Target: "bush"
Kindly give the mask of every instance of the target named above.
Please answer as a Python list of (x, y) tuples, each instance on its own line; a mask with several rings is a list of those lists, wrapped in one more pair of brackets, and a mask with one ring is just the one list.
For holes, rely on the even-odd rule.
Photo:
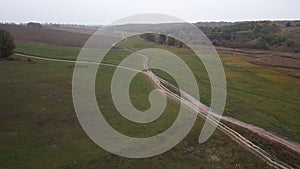
[(14, 39), (13, 38), (10, 34), (10, 33), (4, 30), (0, 29), (0, 58), (5, 58), (13, 54), (13, 51), (15, 47), (14, 43)]
[(287, 22), (286, 25), (286, 27), (291, 27), (292, 26), (290, 22)]
[(264, 41), (262, 48), (266, 50), (270, 49), (269, 48), (269, 44), (265, 42)]
[(293, 47), (294, 45), (294, 41), (288, 40), (287, 43), (288, 47)]
[(27, 26), (29, 26), (41, 28), (43, 26), (39, 23), (35, 22), (31, 22), (27, 23)]
[(147, 40), (151, 42), (154, 42), (155, 40), (155, 35), (152, 33), (144, 33), (146, 34), (142, 34), (141, 37), (142, 38)]
[(166, 44), (171, 45), (169, 46), (174, 46), (175, 44), (175, 39), (173, 37), (169, 36), (167, 36), (166, 40)]

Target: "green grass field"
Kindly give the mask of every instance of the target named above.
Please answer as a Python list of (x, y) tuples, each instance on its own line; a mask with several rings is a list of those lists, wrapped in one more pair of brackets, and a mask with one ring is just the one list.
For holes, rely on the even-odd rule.
[[(1, 95), (0, 99), (1, 115), (1, 127), (5, 129), (1, 132), (0, 147), (1, 155), (0, 160), (1, 168), (66, 168), (72, 164), (79, 168), (106, 168), (110, 166), (118, 168), (139, 168), (145, 164), (151, 168), (159, 167), (164, 168), (205, 168), (210, 167), (233, 168), (240, 165), (246, 168), (267, 168), (264, 163), (236, 144), (218, 130), (208, 142), (202, 145), (197, 144), (198, 136), (203, 122), (200, 118), (188, 137), (179, 145), (165, 154), (152, 158), (140, 160), (127, 159), (109, 154), (90, 141), (81, 128), (74, 112), (71, 95), (71, 83), (73, 64), (69, 63), (59, 63), (39, 60), (27, 61), (23, 58), (15, 56), (13, 61), (1, 60)], [(300, 79), (288, 76), (285, 71), (251, 64), (236, 56), (220, 54), (224, 66), (227, 80), (227, 101), (225, 110), (227, 115), (272, 131), (300, 143), (300, 111), (299, 107)], [(103, 111), (108, 112), (105, 116), (120, 132), (133, 136), (141, 137), (153, 135), (162, 131), (172, 123), (176, 115), (177, 105), (169, 100), (167, 110), (159, 120), (144, 126), (129, 122), (120, 116), (112, 105), (109, 90), (110, 79), (114, 68), (100, 66), (100, 71), (105, 73), (99, 74), (96, 83), (97, 100), (101, 100)], [(154, 47), (168, 50), (178, 55), (190, 66), (198, 82), (200, 91), (201, 101), (206, 104), (210, 105), (210, 85), (208, 76), (201, 62), (190, 50), (145, 42), (141, 43), (141, 39), (135, 38), (119, 45), (122, 47), (137, 50), (150, 47)], [(45, 45), (28, 44), (17, 44), (17, 52), (25, 53), (52, 58), (75, 60), (80, 50), (79, 48)], [(131, 100), (136, 107), (143, 110), (149, 107), (148, 94), (152, 88), (148, 80), (140, 73), (132, 83)], [(120, 49), (114, 49), (104, 58), (104, 62), (117, 64), (130, 53)], [(172, 82), (172, 78), (159, 71), (154, 71), (160, 76)]]
[[(246, 122), (277, 133), (295, 141), (300, 142), (300, 108), (298, 104), (300, 101), (299, 95), (300, 91), (300, 82), (299, 78), (292, 77), (288, 76), (286, 72), (277, 69), (254, 65), (245, 61), (239, 57), (221, 54), (220, 56), (224, 67), (227, 80), (227, 100), (225, 110), (226, 114)], [(154, 47), (168, 50), (176, 54), (184, 60), (190, 67), (193, 71), (199, 85), (201, 102), (210, 105), (210, 84), (208, 76), (203, 65), (197, 57), (188, 49), (177, 48), (144, 41), (138, 38), (120, 44), (121, 47), (135, 50), (139, 50), (145, 48)], [(17, 44), (17, 52), (39, 55), (47, 57), (76, 59), (77, 53), (79, 53), (77, 48), (72, 51), (73, 48), (57, 46), (42, 45), (22, 44), (20, 48)], [(115, 57), (105, 57), (103, 62), (116, 64), (130, 53), (127, 51), (114, 49), (109, 53)], [(164, 76), (160, 71), (155, 72), (159, 75)], [(172, 81), (172, 79), (165, 77), (167, 80)], [(40, 53), (45, 50), (47, 54)]]
[[(299, 95), (300, 91), (300, 79), (298, 78), (288, 76), (287, 72), (278, 69), (260, 66), (249, 63), (237, 56), (227, 55), (221, 54), (220, 57), (224, 67), (227, 80), (227, 98), (225, 110), (226, 114), (243, 121), (263, 128), (279, 134), (297, 142), (300, 142), (300, 109), (299, 105), (300, 99)], [(208, 105), (210, 104), (210, 84), (208, 76), (203, 65), (195, 55), (188, 49), (177, 48), (164, 45), (160, 45), (149, 42), (145, 42), (141, 43), (141, 39), (135, 38), (134, 40), (120, 46), (137, 50), (149, 47), (155, 47), (168, 50), (176, 54), (190, 66), (198, 82), (200, 93), (200, 101)], [(170, 81), (172, 79), (165, 78)]]
[(16, 45), (15, 52), (22, 53), (30, 54), (38, 56), (42, 56), (52, 58), (64, 59), (71, 60), (75, 60), (78, 55), (81, 49), (82, 48), (76, 47), (70, 47), (51, 45), (32, 44), (26, 43), (17, 43)]
[[(71, 92), (72, 69), (74, 65), (70, 63), (52, 62), (33, 59), (29, 61), (23, 57), (13, 56), (14, 60), (0, 60), (0, 75), (1, 79), (0, 88), (1, 93), (0, 98), (1, 115), (0, 122), (1, 131), (0, 134), (0, 168), (6, 169), (29, 168), (53, 168), (57, 169), (66, 168), (160, 168), (233, 168), (237, 167), (244, 168), (269, 168), (264, 162), (260, 160), (254, 155), (234, 142), (228, 137), (219, 131), (216, 131), (209, 141), (204, 144), (197, 143), (203, 120), (198, 119), (194, 127), (187, 137), (178, 145), (171, 150), (161, 155), (145, 159), (129, 159), (110, 154), (99, 147), (90, 140), (81, 127), (76, 117), (73, 107)], [(114, 69), (110, 67), (100, 67), (101, 72), (98, 77), (96, 83), (97, 86), (96, 91), (97, 99), (101, 100), (102, 107), (106, 117), (110, 124), (123, 133), (134, 136), (145, 136), (152, 135), (168, 127), (174, 119), (178, 105), (173, 102), (169, 102), (168, 106), (161, 119), (142, 127), (136, 124), (129, 123), (122, 118), (114, 111), (113, 106), (109, 97), (110, 92), (108, 84)], [(142, 75), (137, 75), (132, 84), (132, 101), (135, 106), (141, 109), (147, 108), (146, 101), (148, 97), (148, 93), (152, 88), (147, 79)]]

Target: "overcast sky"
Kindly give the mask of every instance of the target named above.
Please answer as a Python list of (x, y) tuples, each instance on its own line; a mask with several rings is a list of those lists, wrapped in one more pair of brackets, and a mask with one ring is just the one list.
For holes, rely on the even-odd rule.
[(160, 13), (172, 15), (191, 22), (206, 21), (234, 21), (257, 20), (293, 20), (300, 19), (300, 0), (204, 0), (120, 0), (119, 1), (113, 0), (35, 0), (1, 0), (0, 15), (0, 22), (26, 22), (33, 21), (45, 23), (65, 23), (88, 24), (108, 24), (123, 17), (141, 13)]

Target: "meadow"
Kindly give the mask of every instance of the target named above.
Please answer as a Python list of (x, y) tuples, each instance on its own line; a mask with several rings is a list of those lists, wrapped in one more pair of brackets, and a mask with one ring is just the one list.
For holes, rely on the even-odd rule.
[[(219, 54), (223, 64), (227, 80), (227, 101), (225, 109), (225, 113), (230, 116), (274, 132), (300, 143), (299, 123), (300, 125), (300, 109), (298, 105), (300, 98), (298, 97), (300, 92), (300, 82), (299, 78), (288, 76), (288, 72), (278, 69), (255, 65), (247, 62), (242, 58), (237, 56), (226, 54)], [(210, 82), (206, 71), (199, 58), (188, 49), (171, 47), (172, 46), (162, 45), (144, 41), (138, 38), (133, 38), (135, 39), (119, 45), (123, 48), (128, 48), (134, 50), (140, 50), (145, 48), (154, 47), (168, 50), (176, 54), (188, 64), (193, 71), (199, 85), (201, 102), (210, 105)], [(79, 48), (73, 47), (68, 47), (45, 45), (22, 44), (17, 46), (16, 52), (26, 53), (41, 56), (62, 59), (68, 59), (75, 60), (79, 52)], [(105, 57), (103, 62), (117, 64), (126, 56), (131, 53), (120, 49), (114, 49), (109, 53), (115, 57)], [(169, 81), (174, 82), (171, 78), (165, 77)], [(156, 72), (160, 75), (161, 72)]]
[[(227, 84), (227, 97), (225, 110), (225, 114), (251, 124), (255, 125), (274, 132), (297, 142), (300, 142), (299, 123), (300, 125), (300, 108), (298, 105), (300, 100), (299, 96), (300, 90), (300, 79), (295, 77), (288, 76), (288, 72), (284, 70), (271, 67), (267, 67), (251, 64), (240, 57), (235, 55), (223, 54), (219, 55), (223, 64), (226, 76)], [(200, 93), (200, 101), (208, 105), (210, 104), (210, 84), (208, 76), (204, 66), (196, 55), (188, 49), (171, 47), (166, 45), (154, 44), (150, 42), (140, 42), (144, 40), (137, 38), (132, 41), (125, 44), (121, 44), (122, 47), (138, 50), (149, 47), (154, 47), (168, 50), (174, 53), (187, 63), (193, 72), (197, 80)], [(172, 81), (172, 79), (165, 77), (168, 81)]]
[[(0, 137), (0, 168), (9, 169), (28, 168), (130, 168), (233, 168), (237, 166), (243, 168), (269, 168), (266, 164), (254, 155), (234, 142), (220, 131), (216, 131), (209, 141), (204, 144), (197, 143), (203, 120), (198, 119), (194, 127), (187, 137), (178, 145), (171, 150), (161, 155), (145, 159), (132, 159), (124, 158), (108, 153), (92, 142), (84, 132), (77, 119), (74, 110), (72, 100), (71, 87), (73, 67), (74, 63), (66, 63), (45, 61), (34, 59), (28, 60), (25, 58), (13, 55), (11, 60), (0, 60), (1, 78), (0, 89), (1, 93), (0, 100), (1, 113), (0, 124), (1, 128)], [(99, 69), (103, 69), (103, 74), (99, 73), (96, 83), (98, 87), (96, 91), (97, 99), (101, 100), (103, 110), (105, 116), (112, 126), (121, 132), (129, 135), (142, 137), (152, 135), (159, 132), (170, 125), (176, 115), (177, 104), (173, 102), (169, 101), (168, 106), (161, 119), (142, 127), (128, 122), (114, 111), (112, 103), (110, 102), (108, 86), (104, 84), (109, 83), (114, 68), (101, 66)], [(145, 103), (148, 97), (148, 93), (152, 88), (145, 76), (139, 74), (132, 83), (132, 99), (133, 103), (137, 108), (145, 109)]]
[[(0, 149), (2, 155), (0, 158), (1, 168), (67, 168), (71, 166), (78, 168), (139, 168), (145, 165), (149, 168), (233, 168), (237, 166), (244, 168), (269, 168), (266, 164), (251, 153), (234, 142), (228, 137), (217, 130), (211, 139), (203, 145), (196, 143), (204, 120), (198, 119), (193, 129), (185, 139), (173, 149), (159, 156), (140, 160), (122, 158), (111, 154), (98, 147), (89, 139), (81, 128), (73, 108), (71, 92), (72, 73), (74, 65), (70, 63), (63, 63), (44, 61), (33, 59), (28, 60), (19, 56), (13, 56), (11, 61), (1, 59), (1, 95), (0, 99), (1, 113), (1, 126), (4, 132), (1, 132)], [(299, 126), (300, 122), (299, 95), (300, 91), (299, 78), (291, 77), (283, 70), (255, 65), (247, 62), (242, 57), (226, 54), (220, 54), (227, 78), (227, 100), (224, 114), (277, 133), (294, 141), (300, 142)], [(150, 136), (161, 132), (172, 124), (177, 114), (178, 105), (169, 99), (167, 108), (160, 119), (149, 124), (145, 125), (134, 124), (123, 118), (118, 114), (112, 103), (110, 95), (110, 79), (115, 68), (100, 66), (97, 77), (96, 86), (96, 95), (107, 118), (112, 126), (125, 134), (138, 137)], [(206, 71), (197, 56), (188, 49), (174, 47), (143, 41), (139, 38), (135, 38), (117, 46), (137, 50), (150, 47), (154, 47), (168, 50), (176, 54), (186, 62), (193, 71), (198, 83), (201, 102), (210, 105), (210, 84)], [(68, 47), (40, 44), (18, 43), (16, 52), (52, 58), (75, 60), (80, 50), (78, 47)], [(144, 110), (149, 107), (148, 94), (153, 88), (145, 76), (139, 74), (132, 83), (131, 90), (131, 100), (138, 109)], [(131, 52), (120, 49), (113, 49), (104, 59), (105, 63), (117, 64)], [(175, 82), (171, 77), (160, 71), (154, 70), (155, 73), (171, 82)]]

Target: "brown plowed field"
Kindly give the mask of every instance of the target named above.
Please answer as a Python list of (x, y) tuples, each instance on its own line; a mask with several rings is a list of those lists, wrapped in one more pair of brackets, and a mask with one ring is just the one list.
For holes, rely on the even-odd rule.
[(13, 25), (0, 24), (0, 28), (4, 29), (10, 32), (15, 39), (16, 41), (27, 42), (43, 43), (56, 45), (69, 46), (79, 47), (83, 46), (90, 36), (89, 34), (79, 33), (68, 31), (51, 29), (49, 28), (40, 28), (27, 26)]
[[(29, 26), (22, 25), (0, 24), (0, 28), (7, 30), (10, 32), (17, 42), (22, 42), (41, 43), (57, 45), (66, 46), (82, 47), (89, 38), (96, 30), (90, 29), (88, 31), (84, 29), (68, 27), (61, 28), (49, 27), (44, 27), (40, 28)], [(277, 68), (288, 72), (288, 75), (295, 77), (300, 78), (300, 53), (291, 53), (279, 52), (264, 50), (242, 49), (236, 49), (220, 47), (216, 47), (217, 51), (221, 53), (236, 55), (242, 57), (247, 61), (254, 64), (259, 65)], [(101, 34), (101, 38), (106, 38), (100, 41), (110, 44), (111, 41), (117, 40), (111, 36), (102, 36)]]

